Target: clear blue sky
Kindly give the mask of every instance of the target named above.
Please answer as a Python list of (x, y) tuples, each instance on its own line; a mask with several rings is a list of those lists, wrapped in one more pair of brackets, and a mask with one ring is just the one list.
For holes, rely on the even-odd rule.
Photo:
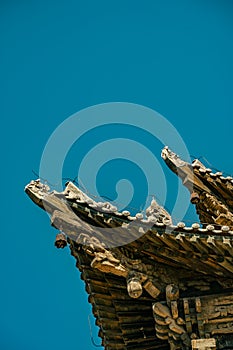
[[(56, 250), (53, 245), (56, 231), (49, 226), (49, 218), (27, 198), (23, 191), (25, 185), (33, 178), (32, 169), (38, 171), (42, 151), (49, 136), (60, 123), (72, 114), (86, 107), (104, 102), (121, 101), (136, 103), (152, 108), (167, 118), (178, 130), (192, 155), (203, 155), (218, 168), (233, 174), (232, 154), (233, 78), (233, 5), (231, 0), (197, 0), (95, 1), (9, 1), (0, 2), (0, 34), (1, 120), (3, 124), (1, 130), (1, 155), (2, 159), (1, 176), (2, 217), (1, 244), (1, 274), (2, 282), (0, 290), (1, 315), (0, 322), (0, 350), (64, 350), (93, 349), (88, 324), (89, 307), (86, 294), (74, 261), (67, 250)], [(100, 342), (94, 330), (96, 344)]]

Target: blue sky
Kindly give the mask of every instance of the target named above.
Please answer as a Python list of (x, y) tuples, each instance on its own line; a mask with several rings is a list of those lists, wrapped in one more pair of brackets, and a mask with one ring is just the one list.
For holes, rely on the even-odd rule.
[[(7, 350), (93, 349), (88, 323), (88, 316), (91, 312), (84, 289), (73, 259), (67, 250), (56, 250), (53, 245), (56, 231), (49, 226), (49, 218), (27, 198), (23, 191), (25, 185), (34, 177), (32, 170), (38, 172), (42, 152), (50, 135), (61, 122), (81, 109), (97, 104), (118, 101), (135, 103), (152, 108), (167, 118), (179, 132), (192, 155), (205, 157), (218, 169), (233, 173), (232, 155), (233, 77), (233, 1), (223, 0), (187, 0), (105, 1), (0, 1), (0, 34), (1, 118), (2, 124), (1, 146), (2, 168), (2, 200), (1, 269), (2, 283), (0, 291), (1, 308), (0, 329), (0, 349)], [(75, 162), (74, 152), (69, 155), (69, 164), (65, 170), (72, 172)], [(93, 329), (95, 341), (98, 345), (97, 330)], [(155, 150), (156, 156), (161, 152), (159, 147)], [(73, 173), (67, 173), (63, 176), (73, 177)], [(167, 171), (168, 180), (173, 176)]]

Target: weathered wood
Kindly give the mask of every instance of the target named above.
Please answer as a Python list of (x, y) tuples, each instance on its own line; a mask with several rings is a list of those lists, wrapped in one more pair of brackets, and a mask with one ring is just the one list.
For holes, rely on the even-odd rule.
[(207, 339), (196, 339), (192, 340), (192, 350), (215, 350), (216, 348), (216, 340), (214, 338), (211, 338)]
[[(96, 202), (69, 181), (63, 193), (51, 192), (47, 185), (42, 184), (39, 180), (33, 181), (24, 190), (36, 204), (51, 214), (51, 224), (63, 232), (61, 234), (70, 246), (71, 253), (77, 261), (76, 266), (81, 272), (92, 307), (105, 349), (144, 350), (154, 349), (161, 350), (216, 350), (219, 339), (228, 347), (233, 345), (233, 216), (233, 179), (207, 169), (200, 161), (196, 161), (191, 165), (183, 161), (167, 148), (163, 152), (163, 157), (167, 164), (182, 180), (184, 185), (190, 190), (191, 202), (195, 205), (203, 226), (197, 223), (188, 228), (182, 223), (173, 226), (170, 214), (153, 200), (146, 212), (146, 219), (140, 212), (134, 217), (128, 212), (119, 213), (113, 204), (106, 202)], [(130, 242), (122, 248), (122, 242)]]

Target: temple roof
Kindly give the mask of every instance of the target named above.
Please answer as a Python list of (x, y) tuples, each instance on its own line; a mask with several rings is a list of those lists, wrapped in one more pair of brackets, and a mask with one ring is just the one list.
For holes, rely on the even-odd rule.
[(223, 172), (214, 172), (210, 169), (205, 167), (197, 158), (190, 164), (182, 160), (166, 146), (162, 151), (162, 157), (170, 169), (181, 178), (183, 183), (188, 189), (191, 195), (191, 202), (196, 205), (197, 213), (199, 216), (201, 223), (206, 224), (212, 223), (220, 226), (225, 225), (233, 226), (233, 178), (229, 176), (223, 176)]
[(153, 199), (144, 216), (141, 212), (132, 217), (128, 211), (119, 212), (115, 206), (107, 202), (96, 202), (71, 182), (67, 183), (63, 192), (52, 191), (39, 180), (31, 181), (24, 190), (34, 202), (51, 215), (51, 224), (61, 232), (55, 245), (63, 247), (63, 239), (67, 239), (72, 255), (77, 259), (77, 267), (81, 272), (97, 324), (100, 328), (99, 334), (105, 349), (133, 349), (138, 350), (161, 349), (170, 349), (169, 343), (164, 340), (172, 338), (178, 344), (186, 344), (188, 349), (191, 343), (190, 336), (183, 326), (184, 322), (182, 317), (174, 316), (177, 311), (170, 312), (165, 305), (173, 303), (175, 292), (167, 292), (175, 286), (179, 292), (179, 298), (185, 302), (186, 298), (205, 297), (205, 295), (227, 293), (233, 286), (233, 258), (232, 203), (229, 198), (232, 191), (232, 180), (210, 172), (198, 160), (190, 164), (183, 161), (166, 147), (161, 154), (170, 169), (179, 175), (191, 194), (191, 199), (196, 206), (201, 223), (193, 223), (189, 228), (183, 223), (174, 224), (168, 212)]

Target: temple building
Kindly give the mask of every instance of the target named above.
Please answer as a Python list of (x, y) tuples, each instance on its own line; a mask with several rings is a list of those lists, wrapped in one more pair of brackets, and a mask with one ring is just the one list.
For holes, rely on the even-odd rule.
[(109, 202), (96, 202), (79, 189), (73, 182), (68, 182), (63, 192), (50, 191), (49, 187), (38, 180), (33, 180), (26, 186), (25, 191), (32, 201), (51, 215), (51, 225), (59, 230), (55, 242), (56, 248), (63, 248), (68, 245), (77, 262), (76, 266), (81, 272), (96, 321), (103, 347), (107, 350), (227, 350), (233, 349), (233, 178), (207, 168), (197, 159), (190, 164), (182, 160), (166, 146), (162, 151), (162, 158), (170, 169), (179, 177), (190, 192), (190, 201), (195, 206), (200, 222), (187, 227), (183, 221), (175, 225), (169, 213), (153, 199), (145, 214), (139, 213), (133, 216), (127, 210), (120, 212)]

